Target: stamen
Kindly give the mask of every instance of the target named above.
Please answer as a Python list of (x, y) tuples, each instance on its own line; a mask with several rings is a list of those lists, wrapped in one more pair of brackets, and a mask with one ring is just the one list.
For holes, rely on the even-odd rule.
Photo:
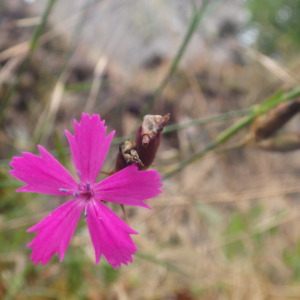
[(59, 187), (59, 191), (62, 192), (68, 193), (70, 191), (68, 189), (60, 188)]
[(78, 170), (76, 170), (76, 173), (79, 179), (81, 179), (82, 175), (80, 171)]
[(79, 194), (76, 192), (74, 192), (73, 195), (75, 197), (79, 197)]
[(85, 219), (86, 219), (88, 215), (87, 210), (85, 205), (85, 207), (83, 217)]
[(87, 183), (86, 186), (88, 192), (90, 192), (90, 183)]

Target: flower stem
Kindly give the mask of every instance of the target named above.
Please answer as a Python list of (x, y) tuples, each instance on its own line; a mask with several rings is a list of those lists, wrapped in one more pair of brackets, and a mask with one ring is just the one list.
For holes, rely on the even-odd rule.
[(177, 70), (179, 64), (188, 46), (193, 35), (198, 28), (199, 24), (203, 20), (204, 14), (209, 4), (210, 0), (203, 0), (201, 5), (198, 10), (195, 11), (191, 19), (188, 29), (182, 42), (172, 62), (166, 75), (154, 93), (152, 98), (149, 101), (144, 113), (141, 114), (141, 117), (150, 112), (157, 98), (163, 91), (176, 70)]
[(39, 39), (41, 36), (43, 32), (47, 22), (49, 16), (55, 3), (56, 3), (56, 0), (48, 0), (48, 2), (40, 22), (36, 28), (36, 29), (32, 36), (31, 40), (29, 44), (29, 48), (19, 67), (18, 72), (14, 81), (10, 86), (4, 96), (1, 102), (0, 109), (0, 124), (2, 123), (4, 115), (5, 110), (9, 103), (14, 93), (17, 89), (19, 85), (21, 77), (27, 66), (28, 62), (29, 59), (31, 55), (38, 46)]
[(164, 179), (169, 178), (183, 169), (187, 166), (206, 155), (209, 151), (213, 150), (225, 142), (243, 128), (247, 126), (258, 116), (264, 114), (274, 107), (281, 103), (292, 99), (296, 97), (300, 96), (300, 89), (295, 89), (288, 93), (279, 92), (272, 97), (267, 100), (263, 103), (255, 106), (251, 109), (252, 111), (249, 115), (240, 120), (222, 132), (221, 132), (213, 142), (209, 144), (203, 149), (184, 160), (176, 167), (172, 170), (164, 174)]
[(201, 118), (187, 122), (179, 124), (177, 124), (167, 125), (164, 129), (163, 134), (169, 133), (175, 131), (176, 131), (187, 128), (191, 126), (199, 125), (203, 125), (209, 123), (227, 120), (232, 119), (237, 117), (246, 116), (252, 113), (252, 108), (247, 108), (249, 109), (243, 109), (229, 112), (212, 116), (205, 118)]

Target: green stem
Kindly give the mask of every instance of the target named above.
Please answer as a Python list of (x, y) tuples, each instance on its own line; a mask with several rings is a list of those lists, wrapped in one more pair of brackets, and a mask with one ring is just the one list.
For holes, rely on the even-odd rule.
[(39, 38), (40, 38), (43, 32), (47, 22), (49, 16), (53, 8), (53, 7), (57, 0), (48, 0), (48, 2), (42, 17), (40, 22), (36, 28), (35, 32), (34, 33), (30, 42), (30, 46), (28, 54), (28, 57), (38, 46)]
[(46, 25), (49, 16), (56, 1), (57, 0), (48, 0), (48, 2), (43, 15), (40, 22), (36, 28), (35, 32), (33, 34), (30, 42), (28, 51), (21, 64), (20, 65), (18, 72), (14, 81), (10, 86), (4, 96), (1, 103), (0, 108), (0, 123), (2, 123), (4, 115), (4, 112), (10, 101), (12, 96), (18, 87), (20, 82), (21, 77), (26, 68), (29, 59), (34, 50), (36, 49), (38, 45), (39, 39)]
[[(85, 7), (83, 8), (80, 20), (77, 22), (70, 39), (70, 45), (65, 53), (64, 62), (61, 68), (56, 76), (57, 78), (56, 85), (59, 81), (64, 84), (65, 80), (64, 77), (69, 65), (72, 58), (76, 50), (76, 39), (81, 33), (84, 27), (85, 23), (88, 19), (88, 14), (91, 9), (94, 2), (93, 0), (88, 0), (90, 1), (86, 1)], [(49, 107), (45, 107), (44, 113), (45, 117), (42, 125), (37, 127), (34, 133), (34, 137), (33, 139), (36, 144), (40, 143), (43, 138), (53, 130), (55, 115), (55, 113), (49, 111)]]
[(202, 118), (179, 124), (175, 124), (169, 125), (165, 127), (163, 132), (164, 134), (183, 129), (187, 128), (191, 126), (202, 125), (213, 122), (222, 121), (232, 119), (234, 118), (248, 115), (252, 113), (252, 109), (251, 108), (249, 109), (244, 109), (221, 114), (218, 115), (205, 118)]
[[(198, 10), (193, 14), (189, 27), (182, 43), (179, 48), (177, 53), (172, 62), (168, 71), (166, 75), (159, 86), (154, 93), (145, 110), (147, 112), (151, 111), (151, 110), (154, 105), (155, 101), (157, 98), (163, 91), (176, 70), (182, 57), (185, 52), (188, 45), (193, 35), (197, 29), (199, 25), (202, 20), (207, 7), (210, 1), (208, 0), (203, 0), (202, 4)], [(144, 116), (145, 112), (140, 116)]]
[(248, 116), (239, 121), (231, 126), (220, 134), (217, 137), (213, 142), (209, 144), (203, 149), (193, 155), (180, 163), (179, 165), (172, 170), (168, 172), (164, 175), (164, 179), (169, 178), (183, 169), (187, 166), (206, 155), (209, 151), (213, 150), (217, 147), (225, 142), (243, 128), (247, 126), (258, 116), (267, 113), (271, 109), (281, 103), (292, 99), (296, 97), (300, 96), (300, 89), (296, 89), (286, 94), (279, 93), (269, 99), (260, 105), (252, 107), (252, 113)]
[(156, 264), (164, 267), (168, 269), (189, 277), (189, 274), (188, 274), (175, 265), (173, 264), (157, 258), (153, 255), (139, 251), (136, 255), (138, 257), (149, 261)]

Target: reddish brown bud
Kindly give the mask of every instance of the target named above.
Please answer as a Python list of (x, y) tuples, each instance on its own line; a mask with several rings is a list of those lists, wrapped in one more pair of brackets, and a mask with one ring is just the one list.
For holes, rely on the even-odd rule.
[(157, 152), (159, 146), (161, 141), (161, 133), (163, 129), (167, 123), (170, 117), (170, 114), (167, 114), (163, 116), (157, 115), (146, 115), (143, 120), (142, 125), (138, 129), (136, 135), (136, 147), (139, 157), (143, 164), (143, 166), (140, 165), (140, 170), (147, 169), (153, 162)]
[(134, 163), (138, 163), (140, 167), (143, 167), (143, 164), (139, 157), (138, 153), (137, 153), (135, 141), (127, 140), (126, 141), (120, 144), (119, 147), (119, 151), (116, 159), (115, 172), (120, 170)]
[[(136, 142), (128, 140), (124, 142), (119, 145), (119, 151), (117, 155), (115, 167), (113, 171), (109, 172), (109, 175), (113, 174), (134, 163), (138, 163), (139, 167), (139, 170), (145, 170), (150, 166), (154, 159), (161, 140), (161, 132), (170, 118), (170, 114), (166, 114), (165, 116), (155, 115), (146, 115), (143, 120), (142, 125), (138, 129), (136, 135)], [(126, 219), (127, 219), (126, 212), (124, 207), (121, 203), (122, 210)]]
[(170, 118), (170, 114), (167, 114), (163, 116), (157, 115), (147, 115), (145, 116), (141, 125), (138, 129), (136, 135), (136, 142), (129, 140), (124, 142), (119, 145), (119, 151), (117, 155), (116, 160), (115, 169), (108, 174), (112, 174), (134, 163), (138, 163), (140, 170), (144, 170), (148, 168), (152, 163), (156, 155), (162, 137), (161, 133), (166, 124)]
[(271, 136), (284, 125), (296, 114), (300, 111), (300, 98), (298, 98), (293, 100), (286, 102), (280, 104), (270, 111), (265, 115), (259, 116), (253, 123), (251, 130), (253, 132), (255, 141), (259, 141), (270, 137)]
[(145, 115), (141, 126), (141, 132), (139, 132), (136, 136), (136, 140), (137, 144), (141, 143), (139, 141), (141, 135), (142, 138), (142, 147), (147, 148), (150, 142), (156, 138), (157, 134), (161, 132), (167, 123), (170, 117), (170, 114), (167, 114), (163, 116), (157, 115)]

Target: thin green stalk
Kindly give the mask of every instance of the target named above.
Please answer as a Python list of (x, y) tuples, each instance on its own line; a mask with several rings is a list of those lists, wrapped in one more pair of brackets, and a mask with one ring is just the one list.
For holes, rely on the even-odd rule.
[[(80, 34), (84, 27), (85, 23), (88, 19), (87, 17), (90, 10), (95, 2), (95, 0), (89, 0), (86, 4), (82, 11), (81, 17), (79, 21), (76, 25), (73, 31), (72, 35), (70, 39), (70, 45), (65, 55), (64, 59), (64, 63), (57, 75), (58, 80), (56, 81), (58, 82), (60, 81), (64, 83), (65, 81), (64, 77), (71, 60), (76, 50), (76, 39)], [(33, 139), (36, 144), (40, 143), (42, 138), (44, 138), (46, 133), (50, 133), (53, 128), (54, 124), (54, 113), (50, 112), (49, 107), (45, 107), (44, 114), (43, 124), (37, 127), (33, 135), (34, 137)]]
[(138, 257), (147, 260), (151, 262), (159, 265), (168, 269), (176, 272), (182, 274), (180, 275), (189, 276), (189, 274), (188, 274), (175, 265), (173, 264), (157, 258), (153, 255), (139, 251), (136, 255)]
[(183, 123), (179, 124), (175, 124), (169, 125), (165, 127), (163, 132), (164, 134), (183, 129), (187, 128), (191, 126), (199, 125), (203, 125), (208, 123), (227, 120), (234, 118), (248, 115), (252, 113), (252, 109), (247, 109), (243, 109), (235, 111), (227, 112), (229, 113), (218, 114), (218, 115), (205, 118), (202, 118)]
[(40, 22), (36, 28), (35, 32), (34, 33), (30, 42), (30, 46), (28, 54), (28, 56), (38, 47), (39, 43), (38, 44), (39, 40), (44, 30), (49, 16), (57, 0), (48, 0), (48, 2), (43, 15)]
[(21, 77), (26, 68), (29, 59), (35, 49), (37, 48), (39, 40), (44, 30), (49, 16), (51, 11), (52, 11), (53, 7), (56, 2), (56, 0), (48, 0), (48, 2), (41, 20), (32, 36), (27, 53), (19, 67), (16, 77), (14, 81), (10, 86), (4, 96), (1, 103), (0, 108), (0, 123), (2, 123), (4, 115), (5, 110), (9, 103), (14, 93), (17, 89), (19, 85)]
[[(166, 75), (159, 86), (154, 93), (145, 110), (147, 112), (151, 111), (152, 107), (154, 106), (155, 101), (157, 98), (163, 91), (176, 70), (179, 64), (179, 63), (183, 56), (188, 46), (193, 35), (197, 29), (200, 23), (203, 19), (204, 13), (209, 4), (210, 0), (203, 0), (202, 4), (198, 10), (193, 14), (189, 27), (183, 41), (178, 50), (178, 51), (173, 60)], [(140, 115), (143, 117), (144, 113)]]
[(164, 179), (169, 178), (183, 169), (187, 166), (206, 155), (209, 151), (213, 150), (217, 147), (225, 142), (242, 129), (249, 125), (257, 116), (267, 113), (271, 109), (281, 103), (292, 99), (296, 97), (300, 96), (300, 89), (296, 89), (286, 94), (284, 94), (281, 92), (272, 97), (263, 103), (252, 108), (252, 113), (248, 116), (239, 121), (231, 126), (220, 134), (217, 137), (212, 143), (208, 144), (205, 148), (183, 161), (176, 167), (172, 170), (168, 172), (164, 175)]

